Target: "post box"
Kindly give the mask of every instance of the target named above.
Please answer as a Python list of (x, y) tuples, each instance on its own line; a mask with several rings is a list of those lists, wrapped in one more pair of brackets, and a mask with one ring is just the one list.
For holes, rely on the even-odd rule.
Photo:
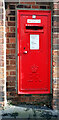
[(17, 10), (17, 38), (18, 54), (18, 65), (17, 69), (18, 73), (18, 90), (18, 94), (47, 94), (51, 93), (51, 11), (49, 10)]

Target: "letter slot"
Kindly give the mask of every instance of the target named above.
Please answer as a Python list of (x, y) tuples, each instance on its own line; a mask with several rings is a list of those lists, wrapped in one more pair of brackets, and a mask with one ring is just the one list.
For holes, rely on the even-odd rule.
[(25, 28), (25, 32), (43, 32), (44, 31), (43, 28), (44, 30), (43, 26), (40, 26), (36, 25), (38, 26), (34, 25), (27, 25)]

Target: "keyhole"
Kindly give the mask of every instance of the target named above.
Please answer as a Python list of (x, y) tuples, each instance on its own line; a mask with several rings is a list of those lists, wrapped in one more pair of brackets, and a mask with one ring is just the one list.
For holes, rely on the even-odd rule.
[(25, 50), (25, 47), (24, 48)]

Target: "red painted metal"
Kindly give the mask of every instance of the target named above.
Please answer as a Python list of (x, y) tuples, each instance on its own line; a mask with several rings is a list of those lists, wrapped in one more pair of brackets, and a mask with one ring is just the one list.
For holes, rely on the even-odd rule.
[[(46, 11), (40, 10), (17, 10), (17, 31), (18, 47), (18, 94), (49, 94), (50, 92), (51, 76), (51, 12), (50, 10)], [(29, 21), (28, 23), (27, 19), (34, 20), (34, 23), (32, 20), (31, 22)], [(35, 20), (40, 20), (40, 22), (38, 23), (36, 22), (35, 24)], [(35, 18), (33, 18), (33, 15), (35, 15)], [(32, 47), (35, 46), (34, 48)], [(37, 39), (37, 43), (36, 41)]]

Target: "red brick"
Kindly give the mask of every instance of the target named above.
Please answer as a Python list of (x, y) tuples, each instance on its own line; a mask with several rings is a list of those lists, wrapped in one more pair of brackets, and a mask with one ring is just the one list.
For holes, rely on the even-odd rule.
[(15, 22), (8, 22), (8, 26), (15, 26)]
[[(57, 66), (57, 62), (53, 61), (53, 67), (56, 67)], [(53, 72), (54, 72), (54, 71), (53, 70)]]
[(32, 5), (32, 8), (34, 9), (36, 9), (34, 8), (39, 9), (39, 6), (37, 5)]
[(10, 65), (9, 64), (9, 60), (6, 60), (6, 64)]
[(16, 59), (16, 55), (6, 55), (6, 59)]
[(8, 48), (6, 51), (6, 54), (10, 54), (10, 50)]
[(34, 2), (20, 2), (20, 4), (28, 4), (32, 5), (36, 3)]
[(7, 86), (15, 86), (15, 81), (8, 81), (7, 84)]
[(7, 46), (6, 44), (7, 48), (15, 48), (17, 46), (14, 44), (7, 44)]
[(6, 54), (15, 54), (16, 50), (14, 49), (7, 49), (6, 52)]
[(6, 76), (10, 75), (8, 70), (6, 73)]
[(16, 70), (16, 66), (14, 65), (10, 65), (12, 66), (7, 66), (7, 70)]
[(12, 49), (10, 50), (11, 54), (15, 54), (16, 52), (16, 50), (14, 49)]
[(10, 81), (8, 82), (12, 81), (16, 81), (16, 76), (7, 76), (7, 81)]
[(13, 32), (15, 32), (15, 27), (10, 27), (10, 31)]
[(46, 9), (51, 9), (51, 6), (46, 6)]
[(15, 37), (15, 33), (6, 33), (6, 37)]
[(16, 39), (14, 38), (10, 38), (10, 43), (16, 43)]
[(10, 60), (10, 64), (12, 65), (16, 65), (16, 60)]
[(6, 27), (6, 30), (4, 31), (9, 32), (9, 27)]
[(9, 95), (10, 97), (10, 92), (8, 90), (6, 96), (7, 94), (7, 99)]
[(11, 70), (10, 75), (16, 75), (16, 71), (12, 71)]
[(9, 43), (9, 38), (6, 38), (6, 43)]

